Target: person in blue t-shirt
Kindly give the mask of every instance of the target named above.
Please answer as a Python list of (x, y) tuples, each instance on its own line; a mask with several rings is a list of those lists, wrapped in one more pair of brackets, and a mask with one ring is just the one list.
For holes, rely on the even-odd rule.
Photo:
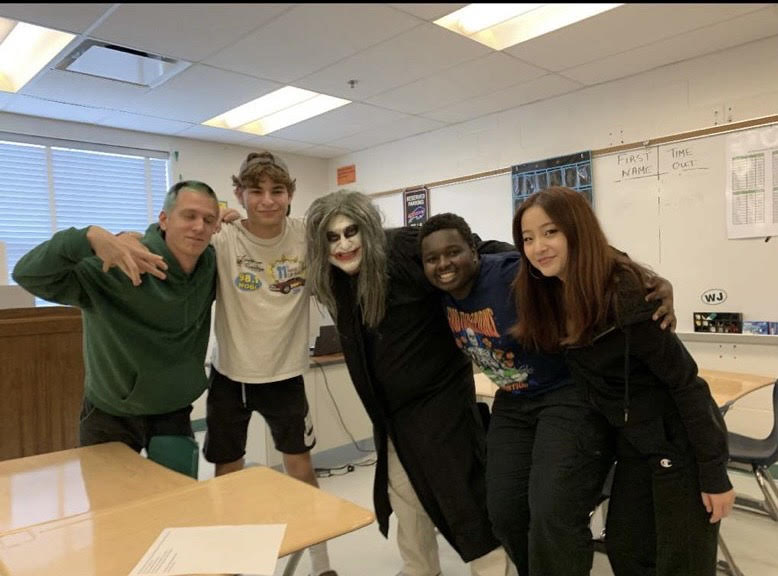
[[(420, 237), (423, 267), (430, 283), (443, 291), (443, 306), (457, 344), (499, 388), (494, 400), (487, 438), (487, 505), (494, 532), (508, 552), (522, 576), (587, 576), (592, 568), (593, 544), (589, 523), (590, 514), (600, 500), (602, 487), (613, 460), (608, 422), (588, 403), (582, 387), (575, 386), (561, 354), (529, 353), (509, 333), (517, 321), (512, 286), (520, 265), (520, 255), (515, 251), (479, 255), (472, 232), (464, 219), (453, 213), (435, 215), (423, 225)], [(653, 299), (668, 293), (662, 308), (663, 327), (673, 324), (671, 286), (660, 278)]]

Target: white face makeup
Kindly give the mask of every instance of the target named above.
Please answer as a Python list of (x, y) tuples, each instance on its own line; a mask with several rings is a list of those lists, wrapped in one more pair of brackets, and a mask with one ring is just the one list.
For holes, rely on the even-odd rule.
[(329, 262), (349, 275), (354, 275), (358, 273), (361, 265), (362, 255), (362, 239), (358, 224), (346, 216), (338, 214), (329, 222), (326, 235), (329, 246)]

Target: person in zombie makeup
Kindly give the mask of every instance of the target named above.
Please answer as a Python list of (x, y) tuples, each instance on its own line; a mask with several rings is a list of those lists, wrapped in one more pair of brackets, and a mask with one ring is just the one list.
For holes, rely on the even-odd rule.
[(334, 317), (350, 376), (373, 424), (378, 460), (374, 482), (374, 505), (381, 532), (387, 536), (390, 513), (394, 511), (398, 523), (397, 538), (405, 576), (438, 576), (440, 569), (435, 531), (436, 527), (476, 575), (506, 575), (510, 569), (510, 561), (492, 533), (486, 509), (485, 478), (485, 432), (475, 400), (471, 361), (457, 349), (440, 305), (440, 293), (426, 281), (419, 257), (418, 228), (383, 229), (379, 212), (367, 196), (357, 192), (339, 191), (314, 200), (306, 214), (307, 270), (312, 292)]

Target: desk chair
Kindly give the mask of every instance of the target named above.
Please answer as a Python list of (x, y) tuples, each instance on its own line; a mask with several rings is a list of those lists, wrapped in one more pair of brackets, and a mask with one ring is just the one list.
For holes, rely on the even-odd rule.
[(774, 419), (772, 431), (766, 438), (762, 439), (753, 438), (730, 432), (728, 436), (730, 457), (730, 462), (735, 463), (752, 471), (765, 499), (761, 500), (741, 495), (736, 496), (735, 506), (748, 511), (765, 514), (778, 523), (778, 487), (768, 468), (778, 461), (778, 380), (773, 386), (773, 413)]
[(199, 456), (199, 446), (193, 438), (181, 435), (163, 435), (152, 437), (146, 452), (149, 459), (182, 474), (198, 479)]

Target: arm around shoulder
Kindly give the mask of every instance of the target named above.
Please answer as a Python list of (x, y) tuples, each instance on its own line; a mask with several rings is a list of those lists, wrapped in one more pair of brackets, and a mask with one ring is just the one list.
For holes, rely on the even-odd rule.
[(14, 281), (31, 293), (41, 298), (62, 304), (79, 306), (84, 304), (85, 294), (81, 288), (74, 271), (80, 261), (94, 255), (87, 237), (88, 229), (70, 228), (56, 233), (52, 238), (38, 245), (23, 256), (17, 263), (12, 273)]

